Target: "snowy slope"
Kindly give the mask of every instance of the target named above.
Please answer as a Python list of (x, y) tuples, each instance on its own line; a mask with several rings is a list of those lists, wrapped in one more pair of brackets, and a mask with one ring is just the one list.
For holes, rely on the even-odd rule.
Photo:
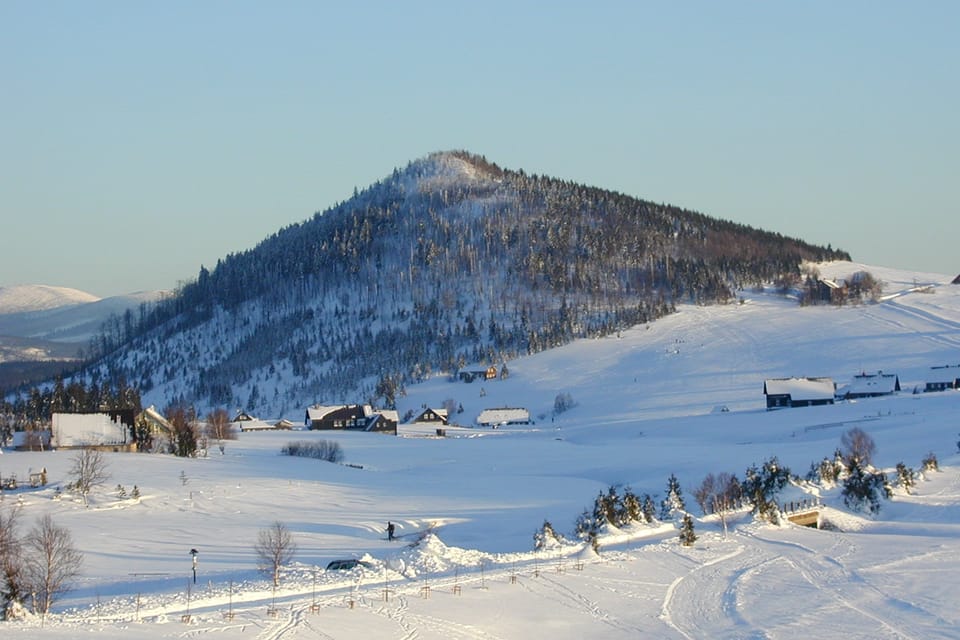
[[(68, 495), (54, 500), (55, 487), (66, 482), (72, 454), (5, 452), (0, 461), (2, 474), (48, 468), (50, 487), (6, 494), (5, 507), (22, 498), (25, 526), (46, 512), (70, 530), (85, 555), (83, 577), (48, 619), (1, 623), (20, 638), (71, 638), (91, 632), (99, 638), (637, 638), (794, 638), (809, 635), (854, 638), (960, 638), (954, 593), (960, 582), (960, 464), (956, 443), (960, 393), (911, 394), (932, 365), (960, 362), (960, 288), (938, 284), (920, 294), (912, 275), (891, 270), (880, 276), (895, 296), (880, 304), (848, 308), (807, 307), (765, 293), (742, 292), (744, 302), (723, 307), (683, 307), (669, 318), (605, 339), (580, 342), (509, 363), (509, 379), (456, 384), (441, 376), (410, 389), (398, 407), (402, 412), (453, 400), (465, 407), (442, 439), (430, 429), (401, 426), (400, 437), (306, 432), (247, 432), (207, 459), (108, 453), (113, 477), (85, 506)], [(839, 446), (841, 435), (856, 425), (877, 441), (876, 464), (889, 470), (901, 461), (914, 468), (931, 451), (940, 459), (941, 471), (928, 473), (910, 496), (900, 490), (875, 519), (848, 511), (835, 488), (819, 490), (832, 531), (760, 524), (745, 513), (737, 514), (726, 537), (716, 519), (701, 516), (689, 494), (707, 472), (742, 472), (774, 455), (800, 475)], [(612, 483), (661, 496), (671, 472), (679, 477), (700, 538), (691, 549), (678, 546), (676, 524), (635, 525), (603, 535), (599, 555), (573, 540), (540, 552), (532, 552), (532, 535), (545, 519), (569, 536), (575, 517)], [(905, 391), (895, 397), (773, 412), (765, 411), (762, 390), (765, 377), (828, 375), (841, 384), (861, 370), (898, 373)], [(277, 520), (287, 523), (300, 546), (294, 563), (275, 592), (257, 569), (252, 547), (259, 530)], [(280, 448), (291, 439), (333, 438), (343, 446), (349, 466), (278, 457)], [(528, 407), (537, 424), (488, 430), (468, 427), (482, 408)], [(323, 572), (327, 561), (353, 557), (368, 560), (370, 568), (343, 572)], [(551, 411), (557, 393), (569, 394), (577, 406), (554, 417)], [(119, 499), (113, 489), (117, 483), (142, 491), (141, 500)], [(199, 549), (199, 581), (189, 587), (191, 547)], [(385, 541), (386, 521), (397, 523), (400, 542)]]

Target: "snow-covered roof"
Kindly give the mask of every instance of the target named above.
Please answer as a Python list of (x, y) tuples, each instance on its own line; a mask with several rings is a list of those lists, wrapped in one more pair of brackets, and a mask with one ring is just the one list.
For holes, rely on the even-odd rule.
[(926, 382), (933, 383), (951, 383), (960, 378), (960, 365), (948, 365), (944, 366), (939, 366), (931, 367)]
[[(307, 408), (306, 412), (308, 421), (318, 421), (322, 420), (329, 414), (342, 409), (353, 407), (358, 405), (332, 405), (328, 406), (316, 405)], [(369, 403), (362, 406), (363, 416), (368, 419), (376, 415), (399, 422), (399, 415), (397, 411), (393, 410), (380, 410), (374, 409)]]
[(764, 382), (764, 394), (769, 395), (789, 395), (792, 400), (812, 400), (833, 399), (835, 392), (835, 386), (833, 380), (827, 377), (809, 378), (802, 378), (790, 377), (792, 378), (769, 379)]
[(444, 408), (440, 408), (426, 407), (428, 408), (423, 408), (420, 412), (416, 414), (412, 420), (412, 422), (416, 422), (422, 418), (427, 412), (431, 412), (440, 418), (444, 420), (448, 420), (448, 410)]
[(169, 421), (156, 409), (153, 404), (142, 410), (141, 416), (153, 425), (169, 432), (173, 430), (173, 428)]
[(321, 420), (328, 415), (333, 412), (347, 407), (349, 405), (332, 405), (328, 406), (318, 405), (307, 407), (307, 416), (310, 421), (317, 421)]
[(862, 373), (855, 376), (849, 384), (844, 387), (843, 392), (849, 395), (880, 394), (887, 394), (892, 393), (897, 390), (898, 378), (896, 374), (886, 374), (879, 372), (875, 374)]
[(257, 418), (251, 418), (249, 419), (236, 421), (230, 424), (237, 426), (242, 431), (266, 430), (273, 429), (276, 427), (274, 422), (265, 421)]
[(488, 425), (518, 423), (529, 422), (530, 418), (528, 409), (523, 408), (494, 408), (483, 410), (476, 419), (477, 423), (483, 425)]

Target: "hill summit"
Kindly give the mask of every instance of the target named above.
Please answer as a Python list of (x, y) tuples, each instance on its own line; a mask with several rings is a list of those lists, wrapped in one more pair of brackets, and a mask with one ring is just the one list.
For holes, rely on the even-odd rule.
[(458, 151), (435, 153), (412, 162), (364, 190), (305, 221), (285, 227), (248, 250), (229, 255), (135, 321), (113, 323), (92, 345), (97, 359), (86, 375), (120, 377), (139, 383), (147, 400), (159, 406), (182, 401), (205, 407), (242, 407), (262, 414), (281, 415), (315, 402), (368, 402), (391, 406), (407, 384), (474, 363), (497, 363), (564, 344), (576, 338), (604, 335), (669, 314), (677, 302), (724, 303), (735, 299), (740, 288), (795, 273), (802, 261), (850, 259), (846, 253), (689, 211), (567, 181), (504, 169), (480, 156)]

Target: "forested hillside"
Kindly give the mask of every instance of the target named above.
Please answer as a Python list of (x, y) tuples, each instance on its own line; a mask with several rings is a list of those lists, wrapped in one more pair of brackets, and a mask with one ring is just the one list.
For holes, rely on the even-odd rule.
[(229, 255), (146, 313), (112, 322), (90, 347), (95, 358), (86, 375), (140, 383), (145, 400), (161, 406), (181, 401), (204, 407), (245, 408), (263, 415), (286, 415), (312, 402), (370, 402), (390, 406), (404, 386), (432, 374), (476, 362), (500, 363), (514, 356), (544, 350), (580, 337), (603, 335), (665, 315), (679, 302), (722, 303), (735, 299), (739, 288), (797, 273), (800, 262), (850, 258), (845, 253), (673, 207), (560, 180), (503, 169), (481, 157), (461, 152), (436, 153), (414, 162), (336, 206), (277, 232), (251, 250)]

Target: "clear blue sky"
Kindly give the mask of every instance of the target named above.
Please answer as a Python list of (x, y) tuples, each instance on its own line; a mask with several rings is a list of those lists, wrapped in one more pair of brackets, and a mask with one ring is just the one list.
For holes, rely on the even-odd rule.
[(960, 272), (955, 236), (960, 173), (960, 2), (596, 2), (375, 2), (68, 2), (3, 0), (0, 4), (0, 285), (43, 284), (75, 287), (102, 296), (174, 286), (231, 252), (243, 251), (283, 226), (306, 219), (414, 159), (436, 150), (467, 149), (503, 166), (594, 185), (846, 249), (857, 261), (955, 275)]

